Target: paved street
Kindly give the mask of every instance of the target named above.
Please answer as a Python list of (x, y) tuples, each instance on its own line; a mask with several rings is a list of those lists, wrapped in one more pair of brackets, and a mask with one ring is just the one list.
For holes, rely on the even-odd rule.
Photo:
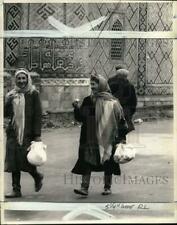
[[(173, 201), (173, 141), (172, 137), (173, 127), (173, 120), (162, 120), (158, 121), (145, 122), (136, 126), (136, 130), (129, 135), (128, 139), (137, 149), (136, 159), (126, 164), (121, 165), (122, 174), (120, 177), (114, 176), (113, 181), (112, 190), (113, 194), (109, 196), (103, 196), (100, 194), (103, 189), (103, 173), (93, 173), (92, 175), (88, 198), (82, 198), (77, 196), (73, 193), (73, 189), (80, 186), (80, 176), (74, 175), (70, 172), (77, 159), (80, 127), (52, 129), (43, 131), (43, 140), (47, 145), (48, 160), (46, 164), (38, 169), (45, 174), (43, 189), (38, 193), (35, 193), (33, 181), (29, 174), (23, 173), (21, 182), (23, 197), (19, 199), (13, 199), (12, 202), (39, 202), (68, 203), (84, 203), (103, 202), (133, 203), (137, 202), (152, 203), (167, 203)], [(61, 218), (63, 212), (51, 212), (46, 214), (43, 212), (27, 212), (8, 211), (5, 215), (7, 220), (39, 220), (43, 219), (48, 220), (56, 220)], [(5, 190), (10, 192), (11, 184), (10, 174), (5, 173)], [(154, 213), (154, 216), (169, 216), (171, 215), (171, 211), (164, 209), (164, 213)], [(123, 217), (127, 216), (126, 211), (120, 209), (119, 214)], [(139, 212), (133, 210), (127, 215), (139, 215)], [(153, 215), (153, 212), (147, 211), (140, 215)]]

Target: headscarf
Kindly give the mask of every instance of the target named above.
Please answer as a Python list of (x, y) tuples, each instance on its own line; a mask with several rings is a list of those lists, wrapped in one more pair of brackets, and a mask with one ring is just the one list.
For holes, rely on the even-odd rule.
[(91, 79), (99, 81), (98, 82), (98, 92), (95, 94), (93, 94), (93, 98), (94, 96), (96, 100), (96, 108), (95, 112), (96, 124), (96, 133), (98, 141), (100, 154), (100, 157), (102, 161), (109, 160), (112, 150), (112, 146), (115, 136), (117, 135), (118, 125), (119, 120), (121, 119), (123, 115), (123, 111), (121, 106), (118, 100), (111, 95), (109, 86), (106, 80), (100, 75), (94, 75), (94, 78), (92, 75)]
[(15, 89), (17, 92), (21, 92), (24, 93), (28, 92), (32, 93), (33, 91), (34, 89), (35, 91), (35, 87), (32, 83), (32, 80), (28, 70), (24, 69), (25, 68), (22, 68), (18, 69), (15, 73), (15, 80), (19, 74), (22, 73), (26, 75), (28, 82), (25, 88), (21, 89), (15, 84)]
[(26, 87), (22, 89), (20, 88), (15, 84), (15, 88), (8, 93), (7, 94), (6, 98), (7, 100), (10, 96), (13, 97), (12, 105), (13, 107), (13, 114), (12, 123), (15, 130), (17, 136), (17, 140), (20, 145), (24, 144), (23, 143), (24, 132), (25, 122), (25, 96), (24, 96), (26, 92), (32, 93), (34, 89), (35, 91), (35, 86), (32, 85), (32, 82), (31, 77), (28, 71), (27, 70), (22, 68), (23, 69), (18, 69), (15, 74), (15, 81), (18, 76), (21, 73), (25, 74), (27, 78), (27, 82), (28, 80)]

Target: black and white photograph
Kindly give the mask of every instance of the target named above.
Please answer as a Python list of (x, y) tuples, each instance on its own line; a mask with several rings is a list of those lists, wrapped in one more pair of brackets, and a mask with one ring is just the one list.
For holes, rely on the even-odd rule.
[(2, 114), (1, 163), (1, 224), (29, 224), (92, 223), (158, 223), (174, 223), (176, 219), (175, 185), (176, 155), (176, 109), (175, 92), (177, 56), (175, 58), (175, 39), (177, 35), (175, 30), (177, 15), (177, 3), (173, 1), (93, 1), (89, 2), (79, 1), (46, 1), (1, 1), (2, 30), (1, 35), (1, 78), (2, 82), (1, 110)]

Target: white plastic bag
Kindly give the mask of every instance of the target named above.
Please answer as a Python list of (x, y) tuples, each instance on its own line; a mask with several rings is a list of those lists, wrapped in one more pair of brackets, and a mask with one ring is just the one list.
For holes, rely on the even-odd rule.
[(114, 156), (113, 155), (114, 160), (116, 163), (120, 163), (121, 164), (126, 163), (130, 161), (135, 158), (135, 156), (136, 152), (134, 147), (130, 144), (123, 144), (121, 143), (116, 146), (116, 150)]
[(46, 150), (47, 146), (40, 141), (41, 142), (38, 142), (32, 141), (30, 147), (28, 148), (29, 152), (27, 155), (28, 162), (33, 165), (37, 166), (41, 166), (42, 165), (47, 161), (47, 157)]

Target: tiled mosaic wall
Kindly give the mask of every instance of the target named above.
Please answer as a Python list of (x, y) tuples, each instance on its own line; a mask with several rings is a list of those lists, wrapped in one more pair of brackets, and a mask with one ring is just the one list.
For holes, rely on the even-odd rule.
[[(62, 78), (67, 78), (76, 79), (89, 77), (92, 72), (100, 73), (108, 78), (115, 73), (115, 65), (120, 63), (125, 64), (130, 71), (130, 79), (136, 86), (138, 95), (172, 95), (172, 79), (173, 75), (172, 70), (172, 40), (128, 39), (121, 41), (117, 39), (94, 39), (60, 39), (38, 38), (11, 38), (5, 40), (5, 57), (4, 64), (6, 70), (16, 69), (19, 66), (27, 67), (30, 71), (36, 71), (42, 79), (48, 79), (48, 84), (42, 86), (44, 101), (48, 101), (45, 105), (49, 105), (50, 100), (46, 91), (47, 89), (51, 96), (51, 90), (55, 90), (50, 83), (55, 79)], [(20, 4), (5, 4), (5, 29), (10, 30), (26, 29), (39, 30), (51, 30), (56, 29), (51, 26), (47, 20), (48, 16), (52, 16), (61, 22), (72, 27), (80, 26), (101, 16), (107, 16), (106, 20), (93, 30), (108, 30), (145, 31), (172, 31), (172, 9), (173, 3), (115, 3), (73, 4), (63, 3), (59, 4), (53, 3), (38, 3), (34, 4), (30, 3)], [(119, 59), (111, 58), (111, 50), (117, 55)], [(62, 88), (63, 92), (67, 92), (68, 88)], [(121, 44), (123, 45), (123, 51), (120, 50)], [(66, 108), (63, 105), (62, 109)]]

